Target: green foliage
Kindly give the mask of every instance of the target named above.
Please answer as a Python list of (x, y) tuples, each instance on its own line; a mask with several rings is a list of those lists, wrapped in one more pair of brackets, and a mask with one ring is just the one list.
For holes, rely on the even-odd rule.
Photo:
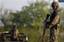
[[(39, 41), (40, 33), (41, 32), (40, 29), (43, 30), (41, 29), (42, 27), (43, 21), (45, 17), (48, 12), (48, 9), (46, 3), (45, 4), (41, 3), (39, 3), (35, 2), (37, 3), (32, 3), (28, 6), (24, 6), (21, 11), (15, 12), (17, 13), (11, 12), (7, 17), (3, 17), (2, 20), (3, 24), (4, 23), (6, 28), (4, 29), (7, 30), (9, 30), (12, 26), (14, 23), (17, 25), (20, 32), (24, 32), (26, 35), (26, 32), (29, 38), (29, 41), (27, 42), (38, 42)], [(9, 28), (9, 29), (8, 29), (8, 28)]]
[[(24, 6), (21, 11), (15, 12), (17, 13), (12, 12), (7, 16), (6, 17), (2, 17), (2, 19), (1, 19), (5, 26), (6, 27), (5, 30), (8, 30), (10, 29), (14, 23), (17, 25), (20, 32), (24, 32), (26, 35), (26, 32), (29, 38), (29, 41), (27, 42), (39, 42), (39, 37), (42, 35), (40, 33), (42, 32), (43, 24), (44, 19), (49, 12), (47, 7), (48, 5), (46, 3), (42, 4), (44, 3), (39, 3), (35, 2), (37, 3), (32, 3), (28, 6)], [(61, 13), (62, 16), (61, 17), (64, 15)], [(35, 29), (32, 29), (33, 28)], [(9, 28), (9, 29), (8, 29), (8, 28)]]
[(15, 13), (11, 13), (10, 16), (10, 21), (11, 19), (12, 23), (16, 23), (18, 26), (25, 27), (36, 28), (40, 28), (38, 27), (42, 26), (42, 22), (48, 12), (48, 8), (47, 8), (46, 4), (40, 3), (32, 3), (28, 6), (24, 6), (21, 11)]

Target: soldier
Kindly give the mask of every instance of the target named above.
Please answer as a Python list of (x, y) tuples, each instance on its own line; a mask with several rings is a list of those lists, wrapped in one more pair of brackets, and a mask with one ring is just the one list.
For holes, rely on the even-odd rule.
[(50, 28), (49, 26), (50, 30), (50, 42), (56, 42), (54, 41), (58, 38), (56, 38), (56, 34), (58, 31), (57, 32), (58, 26), (60, 19), (58, 11), (59, 5), (57, 2), (53, 1), (51, 7), (52, 5), (53, 12), (51, 13), (50, 20)]
[(4, 36), (4, 34), (2, 33), (0, 33), (0, 42), (4, 42), (5, 41)]
[(17, 40), (18, 35), (19, 33), (17, 29), (16, 25), (13, 25), (13, 27), (10, 33), (11, 33), (11, 41), (15, 41), (16, 42)]
[[(47, 16), (44, 23), (45, 23), (44, 26), (45, 27), (43, 31), (43, 37), (45, 34), (45, 32), (47, 28), (50, 28), (50, 41), (48, 42), (56, 42), (54, 41), (58, 39), (57, 38), (56, 34), (58, 31), (57, 32), (58, 28), (57, 29), (60, 19), (58, 11), (60, 10), (58, 10), (59, 8), (59, 4), (57, 2), (53, 1), (51, 6), (53, 11), (50, 16), (48, 13)], [(43, 40), (43, 42), (44, 42), (44, 41)]]

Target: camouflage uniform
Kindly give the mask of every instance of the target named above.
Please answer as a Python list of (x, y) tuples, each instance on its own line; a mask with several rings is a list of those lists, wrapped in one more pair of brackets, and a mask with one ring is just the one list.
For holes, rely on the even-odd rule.
[[(59, 11), (59, 7), (57, 2), (53, 2), (51, 6), (52, 6), (53, 11), (52, 11), (51, 15), (48, 15), (45, 21), (45, 27), (43, 35), (45, 35), (45, 32), (48, 27), (50, 30), (50, 37), (49, 42), (58, 42), (58, 36), (59, 30), (58, 26), (60, 22), (60, 15), (59, 17), (60, 12), (57, 11)], [(49, 22), (48, 20), (49, 18)]]
[(58, 36), (59, 30), (58, 26), (60, 22), (60, 18), (58, 10), (59, 6), (58, 8), (58, 3), (57, 2), (53, 2), (52, 4), (53, 12), (51, 13), (50, 20), (50, 28), (49, 26), (50, 30), (50, 42), (58, 42)]

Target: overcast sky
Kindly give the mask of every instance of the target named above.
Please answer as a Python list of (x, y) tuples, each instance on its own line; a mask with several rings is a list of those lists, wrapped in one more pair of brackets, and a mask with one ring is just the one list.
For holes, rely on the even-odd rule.
[[(20, 10), (21, 8), (22, 7), (36, 0), (0, 0), (0, 7), (3, 5), (4, 8), (15, 10)], [(62, 5), (64, 5), (63, 3)]]
[(0, 0), (0, 6), (4, 5), (2, 6), (9, 9), (18, 10), (25, 5), (29, 4), (28, 3), (28, 1), (26, 0)]

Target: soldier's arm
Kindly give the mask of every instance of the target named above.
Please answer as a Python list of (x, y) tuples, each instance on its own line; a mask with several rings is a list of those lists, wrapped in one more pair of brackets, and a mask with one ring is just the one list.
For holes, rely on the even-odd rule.
[(50, 14), (47, 14), (47, 15), (44, 21), (44, 28), (48, 28), (49, 26), (50, 18)]
[(50, 15), (48, 13), (47, 15), (44, 22), (48, 22), (47, 21)]

